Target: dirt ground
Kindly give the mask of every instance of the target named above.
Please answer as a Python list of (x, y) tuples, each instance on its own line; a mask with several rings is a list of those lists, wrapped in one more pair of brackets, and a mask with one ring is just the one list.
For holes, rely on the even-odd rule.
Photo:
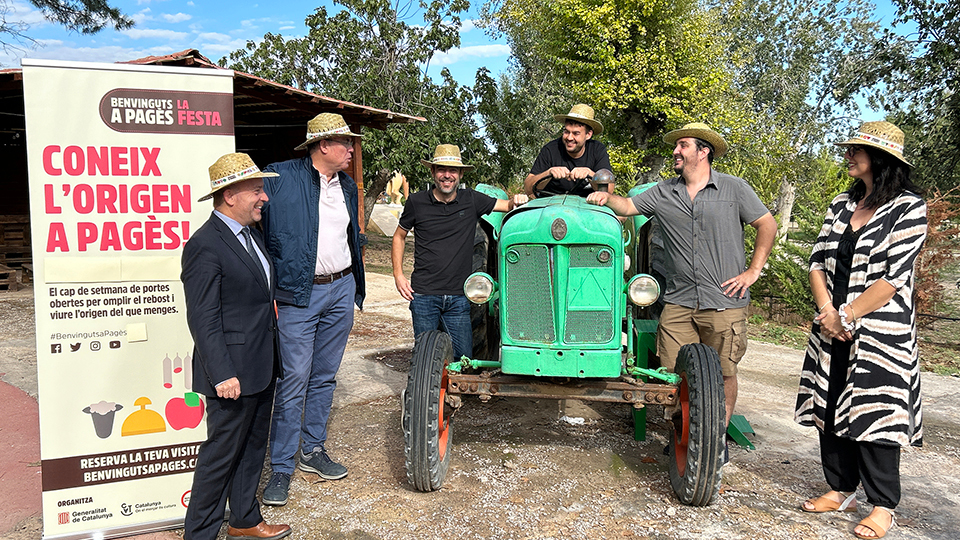
[[(299, 471), (294, 476), (288, 505), (263, 508), (267, 521), (290, 523), (294, 539), (338, 538), (355, 539), (596, 539), (607, 538), (670, 539), (716, 538), (771, 539), (847, 539), (869, 509), (862, 491), (857, 494), (861, 507), (856, 513), (806, 514), (797, 509), (801, 500), (827, 490), (819, 465), (816, 431), (796, 425), (792, 417), (802, 353), (796, 350), (752, 341), (742, 365), (738, 411), (753, 424), (755, 451), (731, 445), (730, 463), (724, 467), (721, 491), (710, 506), (697, 508), (680, 505), (669, 486), (665, 448), (667, 428), (658, 409), (650, 408), (647, 439), (635, 442), (629, 407), (609, 405), (571, 406), (562, 412), (585, 420), (580, 426), (560, 419), (559, 402), (496, 398), (485, 404), (469, 397), (455, 417), (453, 451), (449, 475), (440, 491), (420, 494), (409, 487), (404, 466), (399, 393), (405, 384), (412, 335), (407, 307), (393, 288), (393, 277), (369, 274), (368, 308), (356, 320), (342, 374), (327, 449), (350, 469), (346, 479), (329, 483)], [(923, 373), (925, 445), (902, 452), (903, 497), (890, 538), (917, 539), (954, 539), (960, 530), (960, 378)], [(31, 294), (24, 292), (0, 294), (0, 370), (4, 380), (37, 396)], [(385, 389), (379, 397), (344, 399), (355, 387), (368, 385), (353, 372), (374, 373)], [(39, 538), (39, 514), (0, 535), (13, 540)]]

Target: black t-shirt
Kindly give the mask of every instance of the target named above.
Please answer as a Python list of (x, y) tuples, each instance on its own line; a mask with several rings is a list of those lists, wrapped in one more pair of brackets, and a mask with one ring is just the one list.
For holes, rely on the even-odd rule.
[(480, 216), (490, 213), (498, 200), (470, 189), (458, 189), (456, 199), (449, 203), (436, 201), (431, 188), (413, 194), (406, 202), (399, 223), (400, 227), (408, 231), (413, 230), (415, 239), (414, 260), (414, 269), (411, 279), (411, 286), (416, 294), (463, 295), (463, 282), (472, 272), (472, 258), (477, 222)]
[[(602, 169), (612, 170), (607, 150), (603, 144), (592, 139), (588, 139), (585, 143), (585, 150), (579, 158), (574, 159), (567, 153), (561, 137), (546, 144), (541, 150), (529, 174), (538, 175), (553, 167), (561, 166), (571, 170), (578, 167), (586, 167), (596, 172)], [(549, 186), (565, 191), (572, 189), (576, 182), (565, 179), (552, 179), (548, 182), (543, 180), (542, 188)], [(593, 191), (589, 183), (585, 183), (585, 187), (573, 192), (578, 195), (585, 196)]]

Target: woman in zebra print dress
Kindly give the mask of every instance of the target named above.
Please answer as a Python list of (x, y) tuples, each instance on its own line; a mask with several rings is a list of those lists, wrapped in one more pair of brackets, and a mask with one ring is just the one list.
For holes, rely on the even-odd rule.
[(837, 196), (829, 207), (810, 261), (810, 283), (819, 313), (814, 320), (804, 362), (796, 409), (796, 422), (819, 429), (822, 467), (831, 491), (803, 503), (801, 509), (808, 512), (855, 511), (856, 503), (854, 492), (861, 483), (873, 510), (853, 531), (860, 538), (881, 538), (894, 523), (893, 512), (900, 499), (899, 459), (901, 446), (922, 443), (919, 369), (913, 296), (913, 267), (926, 235), (926, 206), (910, 178), (910, 165), (903, 157), (903, 132), (888, 122), (865, 122), (854, 137), (837, 145), (846, 148), (845, 158), (849, 175), (857, 180), (848, 191)]

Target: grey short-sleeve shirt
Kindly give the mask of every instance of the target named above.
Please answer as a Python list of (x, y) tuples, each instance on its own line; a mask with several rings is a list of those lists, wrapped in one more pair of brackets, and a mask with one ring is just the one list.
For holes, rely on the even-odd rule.
[(684, 181), (679, 177), (663, 181), (632, 198), (633, 203), (641, 214), (656, 217), (660, 225), (664, 244), (666, 289), (664, 298), (666, 302), (694, 309), (721, 309), (745, 307), (749, 300), (749, 296), (730, 298), (724, 295), (721, 283), (743, 272), (746, 267), (744, 248), (744, 224), (752, 223), (769, 211), (750, 186), (741, 178), (711, 170), (710, 181), (691, 202)]

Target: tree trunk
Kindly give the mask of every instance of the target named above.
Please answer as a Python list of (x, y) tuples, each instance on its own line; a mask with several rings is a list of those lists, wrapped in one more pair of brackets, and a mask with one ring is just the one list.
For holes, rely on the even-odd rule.
[(652, 182), (656, 182), (661, 179), (660, 172), (664, 165), (666, 158), (662, 156), (650, 155), (644, 157), (643, 161), (644, 171), (638, 171), (636, 174), (636, 182), (638, 185)]
[[(655, 153), (647, 153), (652, 137), (663, 131), (664, 121), (657, 119), (653, 119), (643, 114), (627, 112), (627, 125), (632, 137), (636, 148), (643, 151), (645, 155), (642, 162), (643, 169), (637, 172), (633, 182), (640, 184), (659, 181), (660, 177), (660, 172), (667, 158)], [(633, 186), (627, 185), (628, 189)], [(658, 143), (654, 142), (653, 147)]]
[(778, 243), (786, 240), (791, 220), (792, 210), (796, 196), (796, 185), (788, 179), (784, 178), (780, 190), (775, 206), (778, 212), (779, 222), (779, 226), (776, 239)]
[(386, 169), (381, 169), (374, 176), (372, 182), (365, 183), (363, 203), (364, 211), (364, 230), (366, 230), (373, 212), (374, 206), (380, 194), (384, 191), (391, 176), (391, 171)]

